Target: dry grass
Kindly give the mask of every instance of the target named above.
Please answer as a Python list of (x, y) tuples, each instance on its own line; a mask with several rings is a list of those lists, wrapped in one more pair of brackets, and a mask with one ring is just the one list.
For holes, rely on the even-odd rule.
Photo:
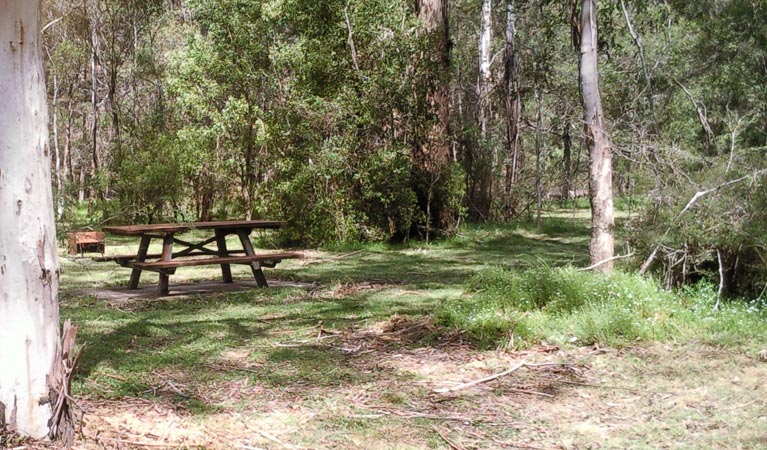
[[(686, 448), (759, 449), (767, 444), (767, 365), (748, 356), (703, 346), (672, 347), (659, 345), (618, 351), (588, 348), (566, 351), (548, 348), (522, 353), (478, 352), (467, 346), (455, 345), (401, 348), (390, 335), (405, 329), (399, 317), (390, 323), (349, 334), (334, 344), (322, 344), (341, 352), (353, 342), (366, 341), (369, 352), (346, 355), (346, 360), (357, 371), (377, 374), (373, 382), (358, 384), (343, 384), (333, 387), (302, 386), (276, 390), (245, 377), (224, 381), (190, 382), (182, 371), (168, 370), (148, 374), (155, 389), (151, 400), (139, 398), (112, 400), (86, 399), (80, 402), (87, 415), (79, 448), (198, 448), (221, 449), (244, 448), (464, 448), (468, 449), (519, 448), (572, 449), (593, 448)], [(522, 371), (452, 394), (436, 394), (434, 389), (481, 378), (512, 366), (522, 360), (532, 363), (576, 363), (580, 377), (569, 371), (551, 368)], [(178, 405), (180, 394), (215, 407), (216, 412), (199, 417)], [(243, 354), (229, 353), (215, 363), (217, 371), (244, 358)]]
[[(192, 293), (159, 300), (151, 296), (129, 299), (84, 297), (82, 289), (122, 285), (127, 278), (126, 270), (79, 261), (65, 263), (63, 316), (74, 318), (89, 346), (83, 356), (83, 370), (75, 381), (76, 398), (86, 418), (76, 447), (82, 449), (503, 449), (625, 449), (687, 448), (767, 449), (767, 364), (756, 355), (691, 343), (673, 345), (649, 344), (624, 349), (536, 347), (527, 352), (481, 351), (469, 344), (461, 333), (444, 331), (433, 323), (429, 314), (445, 299), (461, 299), (465, 280), (476, 270), (505, 261), (513, 267), (523, 266), (545, 255), (559, 261), (586, 254), (587, 233), (572, 232), (569, 240), (556, 235), (530, 237), (525, 230), (477, 229), (453, 242), (420, 248), (348, 250), (341, 253), (312, 252), (311, 257), (266, 274), (287, 283), (271, 289), (234, 292), (193, 292), (201, 280), (215, 280), (220, 274), (190, 270), (176, 279), (177, 285), (193, 279)], [(440, 393), (436, 391), (502, 372), (522, 362), (554, 365), (528, 368), (456, 392)]]

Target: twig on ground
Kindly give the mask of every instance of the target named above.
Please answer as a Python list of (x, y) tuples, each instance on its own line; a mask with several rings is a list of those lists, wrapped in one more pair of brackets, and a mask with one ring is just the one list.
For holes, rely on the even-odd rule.
[(170, 448), (177, 447), (179, 444), (163, 443), (155, 443), (132, 441), (119, 438), (114, 438), (102, 436), (99, 436), (94, 439), (97, 441), (106, 440), (122, 444), (134, 446), (147, 447), (163, 447)]
[(97, 373), (96, 376), (99, 376), (104, 377), (123, 382), (127, 382), (129, 380), (125, 377), (114, 374), (105, 373), (101, 372), (103, 373)]
[(445, 393), (454, 392), (465, 389), (484, 383), (497, 379), (510, 374), (522, 368), (527, 366), (527, 362), (522, 362), (512, 368), (502, 372), (480, 379), (458, 385), (453, 387), (447, 388), (442, 388), (436, 389), (432, 392), (439, 393)]
[(283, 441), (276, 437), (262, 430), (251, 427), (244, 423), (245, 428), (258, 434), (268, 440), (290, 450), (296, 450), (299, 448), (292, 445)]
[(178, 395), (184, 398), (191, 398), (191, 396), (185, 393), (178, 388), (171, 380), (166, 380), (166, 385), (174, 392)]
[(347, 258), (347, 257), (355, 255), (364, 252), (364, 250), (359, 250), (355, 251), (336, 256), (335, 257), (327, 258), (330, 260), (335, 261)]
[(471, 423), (479, 421), (473, 418), (458, 416), (443, 416), (415, 411), (391, 409), (385, 406), (371, 405), (362, 405), (362, 407), (372, 409), (383, 410), (384, 414), (388, 415), (392, 415), (405, 418), (413, 418), (448, 421), (456, 421), (466, 423)]
[(432, 428), (449, 446), (455, 450), (467, 450), (463, 446), (458, 443), (455, 442), (448, 438), (444, 432), (436, 426), (432, 426)]
[(504, 442), (498, 441), (497, 443), (503, 444), (513, 448), (520, 448), (538, 450), (545, 450), (548, 448), (546, 447), (540, 447), (527, 444), (518, 443), (510, 442)]
[(550, 398), (554, 398), (554, 395), (542, 392), (523, 389), (513, 388), (507, 388), (508, 391), (513, 392), (519, 393)]

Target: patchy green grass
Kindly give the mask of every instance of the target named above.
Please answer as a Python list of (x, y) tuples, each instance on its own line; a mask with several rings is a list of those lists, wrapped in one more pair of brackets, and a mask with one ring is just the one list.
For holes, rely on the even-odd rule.
[(655, 281), (638, 275), (618, 272), (610, 277), (579, 271), (571, 267), (557, 268), (541, 266), (521, 271), (490, 269), (477, 274), (469, 282), (470, 292), (465, 298), (444, 302), (437, 313), (441, 323), (467, 331), (484, 345), (510, 342), (514, 347), (523, 348), (543, 342), (559, 344), (627, 346), (640, 342), (695, 341), (719, 345), (760, 347), (767, 339), (767, 310), (763, 304), (741, 300), (723, 301), (721, 307), (715, 311), (716, 292), (712, 286), (703, 284), (680, 292), (665, 291)]
[[(62, 318), (71, 318), (80, 328), (79, 341), (87, 344), (72, 388), (87, 418), (80, 448), (120, 448), (165, 445), (170, 448), (241, 448), (446, 449), (460, 445), (466, 448), (586, 448), (600, 442), (601, 448), (757, 448), (767, 441), (764, 431), (765, 365), (756, 361), (755, 350), (764, 334), (753, 321), (744, 329), (742, 312), (726, 308), (698, 340), (706, 320), (690, 325), (688, 336), (667, 347), (647, 343), (655, 338), (673, 342), (679, 331), (671, 326), (662, 337), (644, 333), (640, 344), (627, 335), (618, 340), (606, 339), (617, 314), (600, 309), (629, 294), (664, 297), (652, 283), (620, 274), (618, 286), (589, 281), (589, 289), (568, 286), (564, 275), (552, 286), (560, 267), (587, 263), (588, 221), (559, 215), (545, 219), (540, 229), (530, 225), (464, 227), (455, 239), (424, 244), (343, 246), (329, 250), (307, 250), (307, 259), (287, 262), (266, 272), (268, 280), (301, 282), (238, 292), (212, 292), (159, 298), (122, 296), (113, 288), (126, 285), (130, 270), (106, 263), (62, 256)], [(434, 312), (450, 309), (460, 315), (478, 306), (498, 308), (494, 332), (508, 337), (509, 325), (526, 340), (525, 351), (483, 350), (470, 343), (471, 323), (466, 321), (456, 330), (433, 323)], [(436, 388), (446, 388), (508, 369), (522, 360), (534, 363), (565, 363), (582, 376), (545, 367), (523, 371), (447, 395), (434, 393)], [(171, 279), (172, 286), (221, 279), (217, 268), (182, 268)], [(520, 292), (520, 281), (505, 281), (507, 274), (519, 274), (549, 294), (508, 299), (508, 292)], [(136, 240), (109, 239), (108, 254), (135, 253)], [(665, 309), (657, 319), (679, 326), (686, 315)], [(620, 352), (585, 347), (586, 343), (621, 344)], [(236, 280), (251, 278), (247, 267), (233, 267)], [(648, 301), (641, 313), (654, 318), (656, 304)], [(270, 249), (272, 241), (265, 235), (258, 245)], [(156, 275), (149, 274), (141, 282), (156, 283)], [(578, 286), (588, 283), (571, 274)]]

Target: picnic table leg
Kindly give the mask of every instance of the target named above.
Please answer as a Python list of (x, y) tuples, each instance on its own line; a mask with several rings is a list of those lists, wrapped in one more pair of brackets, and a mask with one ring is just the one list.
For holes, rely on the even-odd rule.
[[(138, 262), (145, 262), (148, 251), (151, 238), (150, 236), (142, 236), (137, 255), (136, 260)], [(130, 278), (129, 285), (129, 289), (137, 289), (138, 287), (142, 270), (137, 268), (133, 268)]]
[[(226, 233), (217, 229), (215, 231), (218, 253), (220, 257), (224, 257), (228, 256), (228, 252), (226, 244)], [(224, 283), (233, 283), (233, 280), (230, 265), (228, 264), (221, 264), (222, 275)]]
[[(161, 261), (170, 261), (172, 257), (173, 238), (173, 234), (166, 234), (163, 239), (163, 247)], [(161, 296), (165, 296), (169, 294), (169, 274), (165, 272), (160, 272), (159, 277), (159, 293)]]
[[(268, 287), (268, 284), (259, 262), (253, 260), (250, 264), (254, 277), (259, 287)], [(237, 231), (239, 237), (246, 255), (251, 256), (255, 256), (255, 253), (247, 231), (241, 229)]]

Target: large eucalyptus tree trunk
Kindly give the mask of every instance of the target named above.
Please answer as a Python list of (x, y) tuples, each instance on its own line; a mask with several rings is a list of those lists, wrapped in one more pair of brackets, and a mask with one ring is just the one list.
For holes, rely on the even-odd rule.
[(603, 263), (596, 269), (603, 272), (611, 272), (613, 267), (611, 259), (614, 255), (614, 212), (612, 178), (612, 155), (611, 144), (605, 128), (598, 78), (598, 37), (596, 0), (583, 0), (581, 16), (580, 63), (580, 87), (584, 112), (585, 132), (589, 148), (590, 174), (590, 200), (592, 212), (592, 236), (590, 246), (590, 259), (592, 264)]
[(424, 38), (433, 44), (431, 53), (427, 57), (425, 63), (429, 65), (434, 76), (426, 82), (426, 88), (423, 94), (428, 108), (436, 117), (426, 135), (419, 138), (414, 155), (414, 171), (417, 178), (419, 202), (423, 212), (428, 219), (426, 230), (426, 237), (428, 241), (432, 227), (443, 231), (451, 229), (454, 225), (454, 213), (450, 208), (447, 194), (440, 186), (444, 186), (450, 176), (451, 155), (449, 137), (450, 94), (449, 89), (450, 63), (449, 17), (448, 0), (415, 0), (416, 12), (423, 24), (425, 33)]
[(450, 104), (449, 90), (450, 52), (448, 10), (448, 0), (416, 0), (417, 13), (425, 27), (426, 38), (434, 43), (433, 51), (430, 56), (430, 61), (436, 69), (437, 79), (432, 80), (427, 92), (428, 102), (437, 118), (429, 134), (421, 145), (419, 162), (422, 166), (430, 168), (438, 167), (450, 162), (449, 131), (449, 116)]
[(3, 96), (0, 111), (0, 226), (0, 411), (0, 426), (37, 439), (49, 435), (49, 420), (52, 416), (51, 379), (59, 353), (58, 266), (50, 169), (50, 155), (48, 139), (48, 116), (39, 32), (40, 0), (2, 0), (0, 4), (0, 92)]

